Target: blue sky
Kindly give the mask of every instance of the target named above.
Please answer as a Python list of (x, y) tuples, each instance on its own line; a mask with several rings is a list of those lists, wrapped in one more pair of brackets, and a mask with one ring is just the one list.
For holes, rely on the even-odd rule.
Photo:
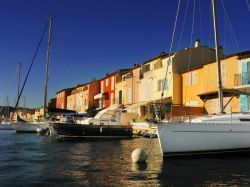
[[(146, 60), (157, 55), (163, 51), (169, 52), (170, 43), (178, 1), (178, 0), (65, 0), (0, 0), (0, 22), (1, 26), (0, 45), (0, 102), (2, 102), (7, 94), (12, 106), (16, 97), (17, 85), (17, 69), (18, 63), (22, 63), (22, 82), (27, 71), (44, 26), (50, 14), (54, 15), (49, 86), (49, 98), (55, 97), (55, 92), (63, 88), (71, 87), (79, 83), (89, 82), (93, 78), (102, 78), (106, 72), (111, 72), (121, 68), (129, 68), (135, 63), (141, 63)], [(248, 8), (249, 0), (224, 0), (224, 4), (230, 23), (225, 21), (225, 13), (220, 0), (217, 0), (218, 9), (220, 40), (226, 54), (242, 51), (249, 50), (250, 38), (248, 34), (250, 30), (250, 13)], [(182, 37), (181, 34), (185, 12), (188, 0), (182, 0), (174, 45), (174, 51), (190, 46), (192, 18), (195, 3), (195, 14), (192, 46), (196, 38), (201, 39), (201, 44), (214, 47), (212, 18), (210, 0), (189, 0), (187, 15)], [(25, 105), (29, 107), (37, 107), (42, 106), (43, 102), (45, 75), (45, 65), (47, 45), (47, 33), (46, 33), (23, 94), (20, 102), (21, 106)], [(230, 31), (230, 24), (234, 32)]]

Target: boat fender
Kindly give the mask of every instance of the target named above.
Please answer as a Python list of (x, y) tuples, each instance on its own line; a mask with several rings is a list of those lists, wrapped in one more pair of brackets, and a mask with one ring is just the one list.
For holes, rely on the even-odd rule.
[(135, 149), (132, 153), (131, 157), (133, 162), (136, 163), (141, 163), (146, 161), (147, 157), (146, 151), (141, 148), (136, 148), (138, 149)]

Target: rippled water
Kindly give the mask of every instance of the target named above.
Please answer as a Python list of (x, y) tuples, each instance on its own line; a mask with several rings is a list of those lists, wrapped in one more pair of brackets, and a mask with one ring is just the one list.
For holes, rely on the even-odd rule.
[[(17, 134), (13, 131), (0, 131), (0, 186), (212, 186), (229, 186), (250, 186), (250, 157), (205, 158), (187, 159), (162, 159), (157, 139), (152, 140), (140, 138), (136, 138), (129, 140), (81, 141), (83, 142), (60, 142), (50, 137), (35, 135), (37, 134)], [(132, 164), (130, 156), (133, 150), (138, 147), (142, 147), (151, 152), (145, 164)]]

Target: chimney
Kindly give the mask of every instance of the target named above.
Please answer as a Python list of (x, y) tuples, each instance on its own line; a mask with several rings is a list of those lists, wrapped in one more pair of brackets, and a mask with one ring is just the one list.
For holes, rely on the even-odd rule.
[(200, 40), (198, 39), (196, 39), (195, 44), (195, 48), (201, 47), (200, 46)]

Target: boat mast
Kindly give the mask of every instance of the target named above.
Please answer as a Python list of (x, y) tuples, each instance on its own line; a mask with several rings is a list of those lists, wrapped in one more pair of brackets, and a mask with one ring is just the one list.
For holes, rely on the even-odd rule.
[[(17, 100), (18, 100), (20, 93), (20, 88), (21, 74), (21, 63), (19, 63), (18, 66), (18, 85), (17, 96)], [(17, 109), (19, 107), (19, 103), (17, 103)]]
[(212, 0), (213, 17), (214, 29), (215, 44), (216, 54), (217, 67), (218, 81), (218, 94), (219, 104), (220, 108), (219, 113), (222, 114), (224, 110), (223, 107), (223, 96), (222, 87), (221, 66), (220, 61), (219, 44), (219, 40), (217, 24), (217, 17), (216, 4), (216, 0)]
[(46, 122), (48, 109), (47, 104), (47, 100), (48, 84), (48, 75), (49, 71), (50, 57), (51, 41), (52, 24), (52, 21), (53, 17), (51, 16), (50, 15), (49, 21), (50, 25), (49, 29), (48, 44), (47, 56), (46, 65), (46, 70), (45, 85), (44, 103), (44, 115), (43, 117)]

